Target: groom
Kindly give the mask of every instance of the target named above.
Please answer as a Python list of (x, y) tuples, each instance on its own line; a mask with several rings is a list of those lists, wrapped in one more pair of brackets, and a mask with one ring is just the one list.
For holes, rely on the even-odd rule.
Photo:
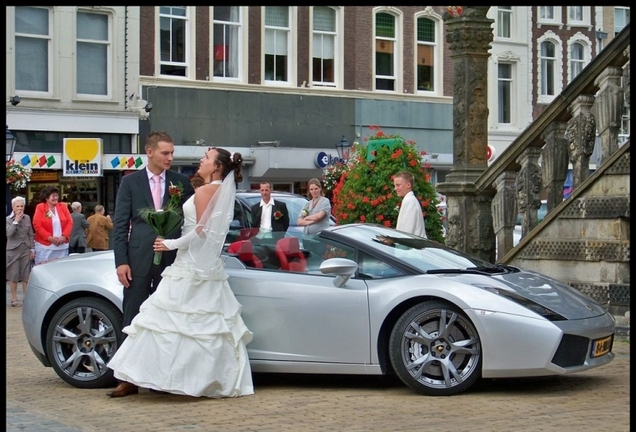
[[(153, 264), (154, 249), (153, 244), (157, 236), (151, 227), (139, 215), (140, 210), (148, 207), (161, 208), (166, 206), (169, 201), (168, 188), (170, 184), (181, 185), (184, 191), (180, 201), (181, 206), (194, 192), (188, 177), (183, 174), (170, 170), (174, 152), (174, 139), (166, 132), (150, 132), (145, 143), (147, 167), (123, 177), (117, 193), (114, 218), (113, 238), (115, 262), (118, 280), (124, 286), (123, 295), (123, 319), (122, 328), (128, 326), (139, 311), (140, 306), (155, 290), (161, 279), (161, 274), (165, 268), (173, 262), (176, 256), (176, 251), (163, 252), (160, 265)], [(120, 382), (117, 388), (106, 395), (113, 397), (120, 397), (138, 392), (137, 387), (127, 382)], [(169, 234), (166, 238), (179, 238), (180, 228)]]

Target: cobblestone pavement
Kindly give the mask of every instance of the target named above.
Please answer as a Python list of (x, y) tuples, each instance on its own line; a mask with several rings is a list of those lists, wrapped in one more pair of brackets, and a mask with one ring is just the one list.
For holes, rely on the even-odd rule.
[(7, 285), (6, 322), (6, 430), (10, 432), (29, 431), (85, 432), (92, 431), (252, 431), (267, 432), (445, 430), (480, 432), (493, 431), (571, 431), (594, 430), (628, 431), (630, 423), (630, 345), (627, 339), (617, 339), (614, 346), (616, 359), (606, 366), (570, 376), (506, 380), (483, 380), (467, 393), (450, 397), (433, 397), (419, 396), (397, 381), (376, 377), (281, 375), (254, 375), (255, 395), (232, 399), (209, 399), (157, 394), (146, 392), (120, 399), (111, 399), (106, 396), (106, 389), (79, 389), (68, 385), (56, 375), (52, 368), (45, 368), (36, 359), (27, 344), (21, 325), (21, 308), (10, 307)]

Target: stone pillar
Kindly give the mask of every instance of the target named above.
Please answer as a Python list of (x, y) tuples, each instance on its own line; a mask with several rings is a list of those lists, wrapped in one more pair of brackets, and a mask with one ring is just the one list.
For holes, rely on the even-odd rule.
[(547, 211), (549, 212), (555, 207), (563, 201), (563, 189), (564, 183), (567, 177), (568, 163), (568, 149), (565, 134), (567, 124), (563, 122), (553, 121), (541, 136), (546, 142), (541, 154), (542, 162), (541, 168), (542, 172), (543, 183), (545, 187), (547, 196)]
[(595, 79), (594, 83), (600, 88), (594, 103), (594, 113), (601, 142), (600, 165), (618, 149), (618, 134), (620, 129), (624, 103), (624, 97), (623, 90), (621, 86), (621, 79), (623, 71), (620, 67), (609, 66)]
[(529, 147), (524, 150), (517, 160), (517, 162), (521, 167), (517, 174), (516, 185), (518, 210), (521, 215), (522, 238), (538, 224), (538, 210), (541, 204), (541, 197), (540, 193), (542, 185), (541, 171), (538, 162), (541, 151), (539, 148)]
[(510, 171), (504, 171), (497, 179), (494, 184), (497, 191), (492, 201), (492, 209), (494, 232), (496, 237), (497, 249), (497, 259), (503, 256), (514, 247), (514, 229), (518, 212), (517, 207), (516, 186), (516, 172)]
[(568, 123), (566, 130), (566, 137), (568, 144), (569, 158), (573, 168), (573, 189), (579, 186), (589, 175), (589, 161), (594, 149), (596, 133), (596, 121), (591, 111), (594, 97), (590, 95), (582, 95), (577, 97), (568, 109), (572, 116)]
[(475, 181), (487, 168), (488, 122), (487, 88), (489, 52), (493, 38), (492, 26), (493, 20), (485, 17), (490, 6), (463, 7), (463, 13), (458, 17), (445, 16), (448, 43), (453, 61), (453, 166), (444, 183), (438, 185), (437, 189), (447, 197), (448, 226), (446, 244), (459, 250), (476, 255), (490, 262), (495, 260), (495, 244), (491, 208), (492, 196), (475, 196)]

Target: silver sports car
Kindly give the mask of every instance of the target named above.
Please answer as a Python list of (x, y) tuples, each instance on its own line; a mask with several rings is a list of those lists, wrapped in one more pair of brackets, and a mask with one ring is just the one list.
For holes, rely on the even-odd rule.
[[(571, 287), (536, 272), (485, 262), (437, 243), (379, 225), (355, 224), (326, 228), (318, 236), (302, 238), (242, 239), (232, 243), (223, 255), (230, 285), (243, 308), (243, 318), (255, 337), (248, 347), (253, 372), (324, 374), (395, 374), (410, 388), (423, 395), (455, 395), (468, 389), (480, 378), (526, 377), (572, 374), (612, 362), (615, 318), (596, 302)], [(112, 372), (106, 365), (122, 341), (121, 287), (117, 280), (112, 251), (75, 255), (33, 268), (23, 308), (23, 324), (28, 342), (38, 359), (72, 386), (89, 388), (114, 385)]]

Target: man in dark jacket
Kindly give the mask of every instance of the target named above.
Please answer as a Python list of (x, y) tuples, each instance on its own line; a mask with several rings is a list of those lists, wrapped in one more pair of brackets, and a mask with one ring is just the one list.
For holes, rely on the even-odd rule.
[(285, 203), (281, 201), (275, 201), (271, 194), (272, 190), (271, 183), (266, 181), (260, 183), (260, 193), (262, 198), (260, 202), (252, 206), (251, 212), (253, 216), (253, 228), (259, 228), (258, 238), (270, 238), (277, 239), (283, 237), (289, 226), (289, 213)]

